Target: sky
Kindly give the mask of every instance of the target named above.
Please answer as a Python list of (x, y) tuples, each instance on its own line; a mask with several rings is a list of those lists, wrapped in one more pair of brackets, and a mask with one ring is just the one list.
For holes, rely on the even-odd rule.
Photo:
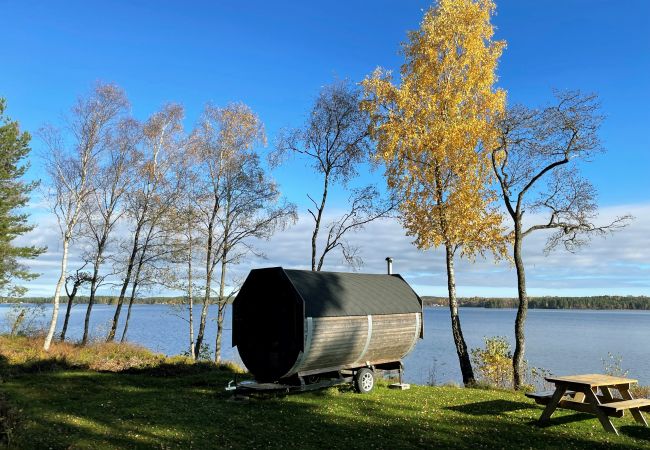
[[(143, 120), (170, 100), (185, 105), (187, 129), (191, 129), (206, 102), (221, 105), (241, 100), (258, 113), (265, 126), (270, 145), (259, 152), (270, 152), (279, 129), (301, 125), (320, 87), (338, 79), (361, 80), (378, 66), (397, 71), (402, 61), (398, 48), (409, 30), (416, 29), (431, 2), (409, 0), (300, 2), (224, 1), (216, 2), (128, 1), (100, 2), (91, 1), (43, 2), (0, 0), (0, 96), (7, 98), (9, 115), (34, 135), (46, 123), (60, 123), (76, 98), (89, 91), (97, 80), (116, 83), (124, 88), (131, 102), (133, 116)], [(583, 172), (598, 188), (602, 222), (627, 212), (636, 218), (628, 228), (606, 239), (597, 238), (577, 254), (560, 251), (544, 256), (544, 235), (532, 236), (525, 244), (528, 290), (531, 295), (650, 295), (650, 185), (647, 174), (650, 163), (650, 75), (650, 2), (642, 0), (617, 2), (593, 0), (497, 1), (496, 38), (508, 42), (498, 68), (499, 86), (508, 92), (508, 102), (540, 107), (551, 101), (552, 89), (577, 89), (598, 94), (606, 117), (600, 134), (607, 151), (583, 167)], [(393, 256), (396, 268), (422, 295), (445, 295), (444, 255), (438, 250), (418, 251), (396, 220), (385, 220), (349, 238), (361, 248), (365, 272), (384, 272), (384, 257)], [(271, 172), (286, 198), (298, 204), (301, 218), (295, 226), (258, 245), (267, 258), (254, 258), (236, 268), (235, 273), (242, 277), (253, 267), (276, 266), (307, 268), (310, 256), (309, 239), (310, 222), (306, 211), (307, 193), (318, 193), (318, 182), (303, 161), (295, 160)], [(36, 197), (28, 209), (38, 228), (20, 241), (47, 245), (50, 250), (31, 266), (43, 276), (29, 285), (31, 295), (52, 295), (61, 253), (54, 220)], [(458, 290), (460, 295), (511, 296), (516, 294), (514, 269), (505, 262), (481, 261), (458, 263)], [(43, 144), (35, 136), (29, 178), (47, 182), (42, 168)], [(334, 189), (329, 215), (344, 208), (345, 188)], [(338, 254), (326, 260), (326, 270), (349, 271)], [(381, 171), (364, 171), (358, 182), (384, 183)], [(78, 251), (73, 249), (71, 269), (78, 263)]]

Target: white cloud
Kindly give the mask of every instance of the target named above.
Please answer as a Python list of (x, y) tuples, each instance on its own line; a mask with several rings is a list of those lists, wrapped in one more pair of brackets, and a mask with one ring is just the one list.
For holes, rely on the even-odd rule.
[[(543, 252), (546, 236), (541, 232), (531, 234), (524, 243), (524, 255), (527, 272), (528, 292), (533, 295), (596, 295), (601, 294), (650, 295), (650, 203), (601, 208), (599, 223), (608, 223), (616, 217), (626, 214), (634, 214), (635, 220), (625, 229), (605, 238), (595, 237), (591, 243), (574, 254), (559, 248), (546, 257)], [(385, 256), (394, 257), (394, 270), (404, 276), (419, 293), (426, 295), (446, 295), (446, 275), (444, 255), (442, 249), (422, 251), (415, 248), (397, 220), (385, 220), (371, 223), (364, 231), (350, 236), (350, 241), (359, 246), (365, 263), (363, 272), (385, 272)], [(492, 259), (479, 259), (472, 263), (465, 261), (457, 261), (458, 294), (465, 296), (516, 296), (516, 275), (513, 267), (506, 262), (495, 264)], [(309, 264), (311, 223), (305, 215), (297, 226), (286, 232), (277, 235), (270, 241), (262, 245), (270, 259), (264, 265), (307, 268)], [(339, 254), (332, 254), (327, 261), (326, 270), (348, 271)]]
[[(594, 238), (590, 244), (574, 255), (560, 248), (546, 257), (543, 253), (545, 238), (542, 233), (533, 234), (526, 239), (524, 246), (528, 293), (532, 295), (596, 295), (601, 294), (650, 295), (650, 203), (601, 208), (600, 219), (604, 224), (618, 216), (629, 213), (636, 217), (630, 226), (606, 238)], [(446, 276), (443, 250), (421, 251), (414, 247), (397, 220), (390, 219), (372, 223), (363, 231), (349, 236), (349, 240), (359, 247), (364, 261), (363, 272), (385, 273), (385, 256), (394, 257), (394, 271), (404, 276), (421, 295), (446, 295)], [(254, 257), (232, 268), (234, 278), (243, 279), (251, 268), (277, 266), (296, 268), (309, 268), (312, 224), (309, 216), (304, 214), (296, 225), (257, 245), (266, 255), (265, 259)], [(516, 296), (516, 278), (514, 270), (508, 263), (477, 259), (474, 263), (457, 261), (457, 275), (458, 293), (462, 296)], [(20, 239), (20, 243), (49, 246), (48, 252), (30, 264), (34, 271), (42, 273), (40, 278), (29, 284), (29, 295), (52, 295), (60, 266), (60, 244), (57, 224), (54, 218), (46, 214), (32, 216), (39, 224), (35, 230)], [(326, 260), (324, 270), (349, 271), (340, 254), (332, 252)], [(80, 266), (79, 245), (74, 245), (71, 250), (70, 271)]]

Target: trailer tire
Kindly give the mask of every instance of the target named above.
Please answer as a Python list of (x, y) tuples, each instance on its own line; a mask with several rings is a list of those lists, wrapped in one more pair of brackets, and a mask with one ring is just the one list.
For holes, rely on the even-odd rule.
[(361, 368), (356, 372), (354, 380), (354, 384), (355, 390), (359, 393), (364, 394), (369, 392), (373, 389), (375, 382), (374, 372), (370, 369), (366, 368)]

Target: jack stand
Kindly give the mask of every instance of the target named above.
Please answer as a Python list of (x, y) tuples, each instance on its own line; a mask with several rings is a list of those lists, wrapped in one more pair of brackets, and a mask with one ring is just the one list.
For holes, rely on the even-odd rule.
[(410, 389), (410, 384), (403, 383), (402, 380), (402, 376), (403, 370), (401, 367), (399, 370), (399, 383), (393, 383), (389, 385), (390, 390), (391, 389), (402, 390), (406, 390)]

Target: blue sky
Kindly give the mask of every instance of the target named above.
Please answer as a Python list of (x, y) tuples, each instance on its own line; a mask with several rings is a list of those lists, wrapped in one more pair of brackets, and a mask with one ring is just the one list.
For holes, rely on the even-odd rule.
[[(8, 113), (32, 133), (46, 122), (58, 122), (77, 96), (87, 91), (96, 80), (116, 82), (128, 92), (134, 115), (142, 120), (168, 101), (181, 102), (187, 109), (186, 127), (190, 128), (207, 100), (221, 106), (231, 101), (244, 101), (264, 120), (271, 145), (279, 128), (301, 123), (319, 88), (337, 78), (360, 80), (377, 66), (398, 70), (401, 60), (398, 49), (408, 30), (417, 28), (430, 1), (224, 2), (115, 1), (41, 2), (0, 0), (0, 95), (8, 98)], [(591, 288), (623, 293), (650, 293), (648, 241), (642, 238), (650, 217), (643, 216), (650, 201), (647, 172), (650, 165), (650, 75), (650, 1), (497, 1), (496, 37), (508, 41), (499, 68), (499, 85), (508, 91), (509, 101), (538, 105), (550, 100), (552, 88), (581, 90), (599, 93), (606, 118), (601, 135), (608, 151), (585, 167), (585, 174), (596, 184), (604, 214), (621, 209), (637, 215), (635, 225), (615, 238), (616, 249), (627, 244), (643, 252), (630, 260), (626, 255), (617, 256), (616, 264), (632, 265), (638, 273), (631, 287), (614, 277), (607, 286), (589, 287), (598, 274), (585, 275), (586, 281), (568, 286), (539, 280), (539, 293), (589, 293)], [(467, 267), (475, 276), (466, 288), (466, 294), (489, 292), (496, 296), (512, 293), (510, 268)], [(305, 206), (305, 189), (317, 189), (308, 170), (298, 160), (273, 172), (288, 198)], [(412, 264), (404, 267), (424, 293), (437, 293), (441, 283), (436, 267), (416, 262), (436, 259), (436, 252), (418, 255)], [(309, 252), (305, 242), (304, 261), (267, 251), (271, 263), (306, 264)], [(564, 276), (548, 259), (540, 259), (529, 271), (544, 267), (550, 280)], [(503, 271), (503, 284), (490, 287), (481, 282), (481, 274), (488, 278), (492, 270)], [(50, 266), (43, 262), (44, 276), (32, 293), (48, 291)], [(390, 234), (405, 253), (409, 240), (396, 226)], [(299, 240), (301, 225), (277, 239)], [(42, 178), (40, 164), (35, 157), (30, 177)], [(372, 259), (364, 270), (382, 270), (384, 266)], [(595, 241), (587, 254), (602, 249), (602, 241)], [(380, 172), (362, 176), (382, 183)], [(34, 140), (34, 155), (43, 151), (40, 141)], [(54, 263), (57, 243), (49, 243)], [(339, 190), (333, 199), (338, 203), (345, 193)], [(540, 251), (531, 243), (531, 258)], [(34, 208), (35, 218), (46, 214)], [(535, 275), (530, 278), (535, 293)]]

